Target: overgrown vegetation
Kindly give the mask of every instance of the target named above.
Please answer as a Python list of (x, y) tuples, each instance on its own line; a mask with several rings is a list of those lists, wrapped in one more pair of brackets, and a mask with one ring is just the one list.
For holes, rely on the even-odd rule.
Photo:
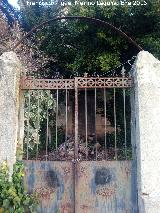
[(31, 213), (36, 213), (35, 208), (37, 207), (38, 201), (37, 196), (34, 194), (30, 194), (25, 191), (23, 182), (24, 172), (24, 166), (22, 162), (17, 161), (14, 165), (12, 177), (10, 177), (9, 170), (7, 163), (5, 161), (0, 167), (0, 208), (2, 209), (2, 213), (26, 213), (24, 212)]
[[(67, 76), (79, 74), (86, 72), (93, 75), (95, 72), (99, 74), (104, 74), (118, 65), (125, 62), (134, 55), (137, 55), (138, 51), (136, 48), (122, 37), (118, 35), (113, 31), (108, 28), (106, 28), (82, 21), (75, 20), (71, 21), (66, 20), (62, 21), (52, 22), (34, 35), (34, 42), (41, 41), (40, 49), (50, 57), (54, 57), (54, 61), (45, 65), (48, 71), (48, 76), (55, 76), (56, 72), (60, 72), (60, 75)], [(129, 36), (133, 38), (137, 43), (157, 57), (160, 57), (159, 51), (160, 41), (160, 3), (156, 0), (147, 0), (147, 5), (143, 6), (118, 6), (86, 6), (75, 5), (74, 0), (72, 1), (72, 6), (59, 7), (59, 6), (46, 7), (38, 5), (38, 3), (34, 6), (26, 6), (22, 8), (22, 21), (24, 29), (29, 30), (33, 27), (46, 20), (62, 14), (62, 15), (79, 16), (87, 16), (96, 18), (107, 21), (123, 31)], [(119, 2), (118, 0), (114, 2)]]
[[(31, 90), (33, 91), (26, 92), (24, 96), (25, 96), (25, 103), (24, 107), (25, 115), (25, 124), (24, 122), (25, 127), (24, 132), (25, 130), (24, 145), (24, 155), (26, 158), (27, 154), (27, 144), (28, 146), (30, 159), (35, 157), (37, 153), (42, 154), (46, 147), (47, 119), (48, 117), (48, 151), (50, 151), (54, 150), (56, 145), (55, 140), (55, 129), (56, 129), (55, 125), (55, 120), (56, 120), (55, 116), (56, 106), (54, 94), (51, 93), (51, 91), (36, 91)], [(64, 136), (64, 132), (63, 127), (59, 126), (57, 131), (58, 131), (57, 145), (60, 145), (63, 140)]]
[(48, 58), (45, 53), (40, 50), (40, 43), (38, 42), (34, 43), (31, 39), (26, 38), (24, 42), (20, 44), (17, 48), (13, 50), (13, 48), (16, 43), (26, 34), (26, 30), (22, 27), (22, 24), (20, 20), (20, 11), (16, 11), (8, 2), (7, 0), (2, 0), (0, 3), (0, 39), (1, 37), (0, 46), (0, 55), (4, 52), (14, 50), (21, 61), (21, 62), (23, 66), (22, 74), (24, 75), (28, 72), (32, 72), (36, 73), (39, 69), (43, 70), (44, 65), (53, 59), (52, 58)]

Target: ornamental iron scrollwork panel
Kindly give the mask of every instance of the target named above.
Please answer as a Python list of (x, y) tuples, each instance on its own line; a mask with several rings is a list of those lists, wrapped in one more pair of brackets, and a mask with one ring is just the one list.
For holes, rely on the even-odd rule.
[(33, 89), (31, 90), (36, 89), (74, 89), (74, 79), (40, 79), (30, 78), (26, 77), (28, 78), (22, 78), (21, 81), (20, 86), (21, 84), (21, 89)]
[[(77, 80), (77, 87), (80, 88), (127, 88), (132, 87), (133, 81), (132, 83), (132, 78), (123, 77), (103, 78), (94, 78), (92, 77), (88, 78), (82, 77), (78, 77)], [(27, 89), (70, 89), (74, 89), (75, 87), (75, 79), (37, 79), (29, 77), (23, 78), (25, 77), (23, 77), (20, 84), (22, 89), (26, 90)]]
[(92, 78), (78, 78), (78, 88), (117, 88), (115, 87), (120, 88), (124, 88), (131, 87), (132, 85), (132, 79), (130, 78), (117, 77), (111, 78), (96, 78), (90, 77)]

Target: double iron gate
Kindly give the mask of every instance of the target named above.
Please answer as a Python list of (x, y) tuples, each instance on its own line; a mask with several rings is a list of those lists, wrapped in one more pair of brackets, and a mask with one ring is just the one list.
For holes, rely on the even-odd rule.
[(29, 192), (37, 192), (40, 199), (40, 203), (37, 212), (50, 213), (124, 213), (137, 212), (135, 174), (135, 162), (132, 158), (132, 150), (130, 138), (130, 112), (128, 104), (129, 90), (132, 86), (132, 78), (124, 77), (105, 78), (87, 77), (77, 77), (73, 79), (36, 79), (27, 77), (21, 79), (21, 89), (26, 91), (25, 100), (25, 141), (24, 139), (25, 154), (24, 158), (26, 175), (25, 183)]

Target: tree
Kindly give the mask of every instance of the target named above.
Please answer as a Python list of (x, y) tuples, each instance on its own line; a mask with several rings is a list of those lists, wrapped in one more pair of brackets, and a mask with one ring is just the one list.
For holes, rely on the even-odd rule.
[[(47, 64), (46, 66), (49, 71), (48, 75), (52, 76), (54, 72), (59, 72), (63, 75), (69, 76), (77, 72), (81, 74), (85, 72), (92, 74), (96, 72), (100, 74), (105, 73), (110, 70), (129, 59), (138, 53), (137, 49), (114, 32), (109, 29), (105, 29), (100, 26), (92, 25), (85, 22), (77, 21), (59, 21), (59, 22), (51, 24), (40, 31), (35, 35), (35, 41), (41, 41), (40, 49), (46, 53), (50, 57), (55, 58), (52, 62)], [(156, 0), (149, 0), (145, 6), (120, 6), (104, 7), (96, 5), (97, 6), (75, 6), (72, 0), (72, 6), (59, 7), (61, 6), (45, 7), (37, 5), (23, 9), (22, 13), (23, 21), (27, 22), (27, 26), (30, 26), (30, 29), (37, 24), (48, 19), (53, 18), (53, 16), (62, 14), (94, 17), (111, 23), (125, 32), (139, 43), (144, 49), (153, 53), (156, 57), (160, 57), (159, 51), (160, 39), (159, 22), (160, 24), (160, 12), (159, 14), (160, 6)]]

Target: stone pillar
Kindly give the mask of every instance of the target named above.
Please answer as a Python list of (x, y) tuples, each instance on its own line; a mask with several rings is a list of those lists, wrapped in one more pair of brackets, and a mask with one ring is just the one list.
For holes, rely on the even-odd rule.
[(135, 120), (132, 116), (132, 121), (135, 125), (135, 142), (137, 161), (137, 174), (138, 196), (138, 204), (140, 213), (160, 213), (160, 62), (151, 54), (145, 51), (143, 51), (138, 54), (137, 59), (135, 63), (133, 68), (133, 72), (135, 87), (135, 91), (134, 95), (135, 101), (134, 112)]
[(7, 160), (11, 172), (12, 174), (12, 167), (15, 162), (16, 158), (16, 150), (18, 135), (18, 125), (19, 103), (19, 86), (20, 78), (21, 64), (19, 60), (14, 52), (6, 52), (0, 56), (0, 163), (1, 163), (5, 160)]

